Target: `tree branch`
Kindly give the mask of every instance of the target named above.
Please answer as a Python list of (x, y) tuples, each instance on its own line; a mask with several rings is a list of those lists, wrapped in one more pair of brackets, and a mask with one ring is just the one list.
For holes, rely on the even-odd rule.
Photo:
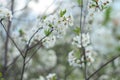
[(116, 56), (108, 61), (99, 68), (89, 76), (86, 80), (89, 80), (91, 78), (102, 69), (107, 66), (107, 65), (115, 60), (120, 57), (120, 54)]
[[(80, 36), (80, 39), (81, 39), (81, 50), (82, 50), (82, 53), (84, 57), (85, 62), (84, 62), (84, 78), (85, 78), (85, 80), (87, 79), (87, 62), (86, 62), (86, 54), (85, 54), (85, 49), (82, 43), (82, 34), (84, 31), (83, 31), (83, 27), (85, 27), (85, 22), (83, 22), (83, 19), (84, 19), (84, 21), (86, 20), (84, 19), (86, 17), (84, 16), (84, 18), (83, 18), (83, 0), (81, 0), (80, 8), (81, 7), (81, 13), (80, 13), (80, 34), (81, 36)], [(85, 14), (85, 15), (87, 15)]]
[(33, 32), (33, 34), (30, 38), (27, 45), (29, 46), (31, 41), (36, 34), (37, 34), (40, 29), (43, 29), (43, 27), (38, 28), (35, 32), (34, 34)]
[(15, 41), (13, 39), (9, 34), (6, 29), (2, 22), (3, 20), (1, 18), (0, 22), (5, 31), (7, 35), (13, 43), (20, 53), (22, 57), (24, 57), (21, 50), (20, 49), (17, 45)]
[(35, 44), (29, 47), (28, 50), (32, 49), (41, 43), (43, 39), (44, 39), (50, 34), (52, 33), (53, 29), (52, 27), (52, 29), (48, 35), (47, 35), (46, 35)]

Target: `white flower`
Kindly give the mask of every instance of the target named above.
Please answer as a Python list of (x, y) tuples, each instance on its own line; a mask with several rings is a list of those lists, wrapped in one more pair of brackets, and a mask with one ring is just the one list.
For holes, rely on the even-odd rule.
[(63, 24), (58, 24), (60, 25), (56, 25), (54, 28), (53, 35), (54, 35), (58, 38), (62, 38), (66, 33), (66, 28)]
[(12, 16), (12, 15), (11, 11), (6, 8), (0, 7), (0, 19), (7, 18), (10, 20), (11, 20)]
[(49, 74), (47, 77), (46, 75), (47, 80), (56, 80), (56, 74), (54, 73)]
[(87, 46), (85, 49), (86, 58), (88, 63), (90, 63), (94, 62), (93, 54), (94, 56), (95, 54), (95, 52), (91, 46)]
[(77, 67), (81, 67), (80, 60), (75, 57), (74, 55), (74, 51), (70, 51), (72, 52), (69, 52), (68, 57), (68, 61), (70, 65), (70, 66)]
[(68, 24), (71, 26), (73, 26), (73, 16), (71, 15), (69, 15), (66, 20), (67, 20)]
[[(81, 47), (81, 45), (85, 47), (90, 43), (90, 37), (88, 33), (87, 34), (83, 33), (73, 38), (73, 42), (71, 43), (79, 48)], [(81, 40), (81, 39), (83, 39)], [(82, 38), (81, 38), (82, 37)], [(82, 42), (82, 43), (81, 43)]]
[(99, 2), (106, 3), (111, 3), (113, 1), (111, 0), (98, 0)]
[[(73, 51), (69, 52), (68, 57), (68, 61), (70, 65), (70, 66), (77, 67), (83, 67), (84, 65), (85, 60), (84, 59), (84, 55), (82, 55), (79, 59), (76, 55), (75, 57), (75, 53), (76, 52)], [(91, 46), (87, 46), (85, 49), (85, 53), (87, 65), (90, 65), (93, 61), (94, 63), (94, 59), (93, 56), (95, 53), (92, 48)]]
[(82, 34), (82, 43), (85, 48), (90, 42), (90, 37), (88, 33), (86, 34)]
[(71, 16), (64, 17), (66, 16), (62, 17), (58, 18), (58, 19), (57, 21), (55, 17), (55, 21), (52, 23), (55, 23), (53, 27), (54, 30), (53, 33), (57, 38), (62, 38), (66, 33), (66, 31), (69, 25), (72, 26), (73, 24), (73, 17)]
[(93, 13), (97, 11), (101, 11), (108, 7), (109, 7), (112, 2), (112, 0), (89, 0), (89, 11), (91, 12), (92, 10)]

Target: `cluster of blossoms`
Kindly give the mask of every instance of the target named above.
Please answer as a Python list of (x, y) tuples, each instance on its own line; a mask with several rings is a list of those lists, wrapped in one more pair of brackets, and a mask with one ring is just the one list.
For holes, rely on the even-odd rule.
[[(76, 67), (80, 67), (84, 66), (85, 61), (89, 66), (94, 60), (93, 56), (95, 55), (95, 51), (94, 51), (92, 46), (89, 44), (91, 43), (90, 36), (91, 32), (89, 35), (90, 30), (88, 33), (89, 27), (90, 25), (88, 24), (92, 24), (88, 22), (91, 20), (93, 21), (93, 15), (94, 15), (93, 13), (97, 10), (101, 11), (102, 10), (103, 10), (109, 6), (109, 4), (113, 1), (109, 0), (90, 0), (88, 6), (88, 11), (89, 9), (87, 16), (88, 17), (89, 17), (86, 23), (88, 23), (87, 26), (89, 26), (85, 28), (88, 29), (84, 32), (80, 34), (80, 31), (79, 30), (75, 30), (77, 31), (77, 35), (74, 37), (73, 37), (72, 41), (72, 45), (73, 45), (79, 49), (79, 51), (73, 50), (70, 52), (69, 53), (68, 57), (68, 61), (70, 65)], [(79, 55), (75, 56), (77, 55), (75, 54), (80, 54), (78, 58), (78, 56)], [(86, 56), (86, 61), (85, 59)], [(79, 29), (78, 27), (77, 29)]]
[(96, 10), (102, 10), (108, 7), (112, 1), (113, 0), (90, 0), (89, 4), (89, 8)]
[[(79, 33), (79, 35), (74, 37), (73, 40), (72, 44), (78, 46), (76, 47), (81, 48), (81, 43), (85, 48), (90, 42), (90, 38), (89, 33), (85, 34), (84, 33), (80, 35)], [(82, 38), (82, 42), (81, 40)]]
[(80, 60), (81, 59), (77, 59), (74, 55), (74, 53), (76, 52), (73, 51), (69, 52), (68, 58), (68, 61), (70, 65), (70, 66), (79, 67), (81, 67)]
[(0, 19), (7, 19), (11, 20), (12, 18), (12, 14), (10, 10), (6, 8), (2, 7), (0, 7)]
[[(68, 57), (68, 61), (70, 65), (70, 66), (77, 67), (83, 67), (84, 65), (85, 59), (84, 61), (84, 56), (81, 56), (81, 58), (77, 58), (79, 57), (75, 55), (75, 51), (71, 51), (71, 53), (70, 51)], [(90, 63), (94, 61), (93, 57), (92, 56), (95, 52), (93, 50), (91, 46), (87, 46), (89, 47), (86, 47), (85, 51), (86, 57), (86, 61), (89, 66), (90, 64)]]
[[(88, 33), (84, 34), (86, 33), (82, 33), (81, 36), (79, 33), (79, 35), (74, 37), (72, 43), (72, 44), (78, 48), (84, 47), (85, 49), (85, 51), (86, 61), (88, 65), (95, 60), (93, 58), (92, 56), (94, 52), (91, 46), (89, 46), (90, 42), (90, 37)], [(69, 64), (72, 66), (76, 67), (80, 67), (84, 66), (84, 61), (85, 63), (84, 56), (85, 55), (83, 55), (79, 57), (74, 54), (81, 54), (79, 53), (74, 52), (76, 51), (71, 51), (70, 53), (69, 51), (68, 60)]]
[(119, 21), (120, 23), (120, 13), (119, 15), (120, 8), (119, 4), (120, 2), (119, 0), (115, 0), (106, 10), (99, 12), (99, 16), (97, 12), (95, 14), (94, 12), (93, 19), (94, 21), (92, 23), (92, 28), (93, 28), (91, 36), (91, 38), (92, 36), (91, 41), (94, 47), (94, 49), (102, 54), (108, 54), (117, 52), (117, 50), (116, 50), (119, 44), (120, 44), (119, 39), (120, 33), (119, 29), (120, 31), (120, 29), (119, 25), (120, 27)]
[[(46, 34), (50, 33), (50, 32), (51, 30), (51, 34), (48, 36), (50, 37), (46, 37), (43, 41), (45, 42), (43, 44), (46, 48), (53, 47), (56, 41), (56, 39), (62, 38), (66, 33), (66, 31), (69, 25), (72, 26), (73, 24), (73, 20), (72, 16), (68, 15), (70, 16), (60, 16), (60, 13), (59, 15), (55, 14), (56, 15), (52, 15), (48, 16), (45, 20), (44, 18), (44, 24), (45, 22), (48, 27), (44, 26), (46, 27), (43, 27), (44, 33), (45, 34)], [(41, 24), (40, 22), (40, 26), (42, 26)]]
[[(93, 22), (93, 17), (95, 17), (93, 16), (98, 17), (98, 12), (100, 16), (101, 14), (101, 13), (105, 11), (110, 5), (112, 2), (112, 0), (90, 0), (88, 6), (89, 11), (88, 12), (88, 21), (91, 25), (91, 22)], [(97, 18), (94, 19), (99, 19), (101, 20), (101, 17)], [(102, 16), (103, 16), (103, 15), (102, 14)], [(96, 20), (94, 20), (94, 21), (95, 21)]]
[[(23, 33), (22, 37), (25, 42), (28, 42), (31, 36), (28, 35), (32, 35), (35, 34), (33, 38), (31, 40), (31, 45), (42, 39), (42, 45), (46, 47), (47, 48), (53, 47), (55, 45), (56, 39), (62, 38), (66, 33), (66, 31), (68, 27), (68, 26), (72, 26), (73, 24), (73, 19), (71, 15), (67, 15), (66, 12), (66, 10), (64, 10), (62, 11), (61, 9), (60, 13), (55, 14), (53, 15), (45, 16), (42, 18), (38, 18), (37, 23), (38, 23), (36, 27), (33, 27), (28, 30), (29, 31), (24, 31), (22, 28), (19, 32), (21, 33), (18, 33), (18, 36), (20, 36), (22, 32), (22, 35)], [(32, 33), (29, 33), (30, 32)]]

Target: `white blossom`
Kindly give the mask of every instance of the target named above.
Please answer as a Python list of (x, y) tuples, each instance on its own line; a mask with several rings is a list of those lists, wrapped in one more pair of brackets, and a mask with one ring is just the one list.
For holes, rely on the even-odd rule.
[(90, 42), (90, 37), (88, 33), (84, 34), (86, 33), (81, 33), (83, 34), (79, 34), (79, 35), (74, 37), (73, 40), (72, 44), (78, 47), (79, 49), (81, 46), (82, 43), (82, 46), (86, 47)]
[(8, 18), (10, 21), (12, 19), (12, 15), (11, 11), (6, 8), (2, 7), (0, 7), (0, 19), (3, 19)]
[(81, 67), (80, 60), (75, 57), (74, 55), (74, 51), (72, 51), (68, 53), (68, 61), (70, 65), (70, 66), (77, 67)]
[[(70, 66), (77, 67), (83, 67), (84, 65), (85, 60), (84, 59), (84, 55), (82, 55), (82, 56), (78, 58), (75, 56), (75, 52), (74, 51), (70, 51), (72, 52), (69, 52), (68, 57), (68, 61)], [(93, 57), (94, 53), (95, 53), (91, 47), (87, 47), (89, 48), (86, 48), (85, 53), (87, 65), (89, 65), (94, 62), (94, 58)]]
[[(73, 24), (73, 17), (71, 15), (65, 16), (64, 14), (61, 18), (60, 15), (61, 14), (52, 14), (54, 15), (45, 16), (47, 17), (39, 18), (37, 19), (37, 23), (34, 27), (30, 28), (26, 31), (25, 30), (27, 29), (23, 29), (23, 27), (19, 29), (18, 28), (18, 33), (17, 37), (22, 37), (21, 38), (21, 39), (28, 43), (29, 40), (31, 39), (31, 43), (30, 41), (29, 45), (32, 45), (39, 41), (41, 41), (41, 39), (43, 39), (42, 42), (43, 46), (45, 46), (45, 48), (50, 48), (54, 46), (56, 42), (56, 39), (63, 38), (63, 37), (66, 33), (66, 31), (68, 27), (68, 26), (72, 26)], [(21, 32), (25, 33), (21, 36), (20, 36), (20, 32)], [(32, 35), (35, 34), (34, 36)], [(14, 35), (13, 37), (15, 37)], [(32, 40), (31, 38), (32, 37)]]
[(93, 58), (96, 53), (95, 52), (92, 47), (93, 46), (87, 46), (85, 49), (86, 60), (88, 65), (89, 65), (94, 62), (94, 58)]
[(46, 75), (47, 80), (55, 80), (56, 78), (56, 74), (54, 73), (50, 73), (50, 75), (49, 73), (47, 77)]
[(112, 2), (112, 0), (90, 0), (89, 3), (89, 12), (94, 14), (94, 13), (99, 11), (99, 12), (104, 10), (105, 8), (109, 7)]

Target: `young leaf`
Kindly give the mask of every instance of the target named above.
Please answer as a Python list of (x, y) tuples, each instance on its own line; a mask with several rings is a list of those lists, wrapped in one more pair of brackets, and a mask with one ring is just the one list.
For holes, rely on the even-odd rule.
[(80, 27), (76, 27), (73, 31), (77, 34), (80, 34)]
[(21, 28), (19, 31), (20, 36), (23, 36), (25, 34), (23, 30)]
[(43, 19), (46, 19), (47, 16), (43, 16)]
[(110, 16), (112, 8), (110, 7), (108, 8), (107, 8), (105, 13), (104, 16), (105, 14), (104, 18), (103, 25), (106, 25), (110, 19)]
[(52, 28), (54, 26), (51, 24), (47, 25)]
[(44, 32), (46, 36), (49, 36), (51, 32), (50, 30), (45, 30)]
[(62, 11), (61, 9), (60, 13), (60, 17), (63, 17), (65, 15), (66, 11), (66, 9)]

